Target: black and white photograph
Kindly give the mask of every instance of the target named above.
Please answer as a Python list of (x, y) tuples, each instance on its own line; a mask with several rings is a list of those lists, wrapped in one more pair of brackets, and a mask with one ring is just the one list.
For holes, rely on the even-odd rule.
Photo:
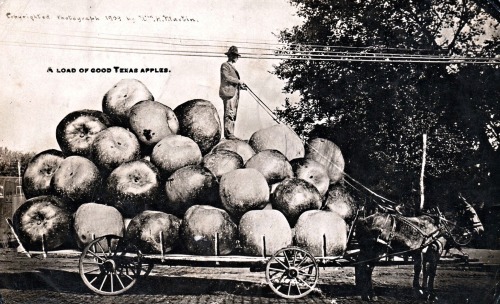
[(0, 304), (21, 303), (131, 303), (347, 303), (500, 303), (500, 29), (500, 0), (395, 1), (273, 0), (156, 0), (134, 1), (102, 0), (0, 0)]

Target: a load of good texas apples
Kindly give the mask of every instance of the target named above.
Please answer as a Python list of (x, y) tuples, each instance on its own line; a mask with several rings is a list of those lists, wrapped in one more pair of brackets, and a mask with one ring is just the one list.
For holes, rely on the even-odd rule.
[(29, 163), (23, 177), (23, 190), (28, 199), (15, 213), (13, 219), (14, 227), (24, 246), (31, 250), (40, 250), (43, 242), (45, 250), (73, 247), (82, 249), (95, 238), (109, 234), (122, 236), (145, 253), (178, 252), (199, 255), (225, 255), (230, 254), (271, 255), (281, 248), (292, 245), (300, 246), (316, 255), (340, 255), (346, 246), (347, 222), (352, 219), (354, 207), (353, 199), (340, 184), (343, 175), (344, 161), (341, 151), (333, 142), (318, 137), (305, 144), (289, 127), (279, 124), (256, 131), (249, 140), (221, 139), (222, 127), (217, 110), (210, 101), (199, 99), (186, 101), (173, 109), (160, 101), (155, 101), (153, 95), (143, 83), (134, 79), (122, 79), (103, 95), (102, 111), (85, 109), (72, 112), (66, 115), (55, 128), (56, 138), (61, 150), (48, 150), (38, 153)]

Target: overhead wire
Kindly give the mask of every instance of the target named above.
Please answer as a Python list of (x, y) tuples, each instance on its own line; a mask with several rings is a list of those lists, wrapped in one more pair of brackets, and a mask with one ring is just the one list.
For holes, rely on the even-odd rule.
[[(317, 45), (324, 49), (301, 50), (264, 48), (248, 46), (243, 49), (247, 50), (264, 52), (254, 52), (242, 53), (246, 58), (253, 59), (268, 59), (314, 61), (380, 62), (401, 63), (440, 63), (447, 64), (451, 63), (464, 64), (496, 64), (500, 63), (500, 58), (432, 55), (411, 54), (379, 52), (365, 51), (361, 52), (343, 51), (334, 51), (330, 50), (335, 46)], [(50, 46), (54, 47), (58, 46), (62, 49), (73, 49), (93, 51), (100, 50), (112, 50), (116, 52), (167, 55), (213, 57), (223, 57), (220, 51), (226, 45), (208, 44), (191, 44), (166, 42), (163, 40), (176, 40), (180, 38), (158, 37), (148, 37), (160, 40), (142, 40), (121, 38), (124, 35), (117, 35), (119, 38), (108, 38), (100, 36), (48, 33), (36, 31), (20, 31), (26, 33), (30, 33), (40, 35), (53, 35), (61, 37), (68, 37), (90, 39), (104, 40), (111, 43), (116, 41), (146, 44), (159, 44), (160, 46), (153, 48), (135, 47), (125, 47), (82, 44), (60, 43), (54, 44), (39, 42), (13, 41), (2, 41), (1, 43), (21, 46), (44, 47)], [(195, 41), (211, 41), (209, 40), (201, 40), (189, 39)], [(172, 48), (166, 48), (162, 45), (168, 45)], [(196, 47), (197, 51), (192, 49)]]
[[(396, 51), (435, 52), (437, 50), (428, 49), (400, 47), (374, 46), (353, 46), (331, 45), (300, 43), (290, 43), (278, 42), (266, 40), (231, 40), (209, 39), (205, 39), (181, 37), (168, 37), (162, 36), (140, 35), (127, 34), (105, 33), (101, 32), (97, 35), (103, 35), (123, 37), (132, 37), (149, 38), (167, 40), (192, 41), (205, 42), (211, 42), (224, 43), (223, 46), (227, 46), (228, 43), (240, 45), (254, 44), (255, 45), (264, 45), (276, 47), (285, 46), (292, 46), (305, 47), (320, 48), (324, 47), (342, 49), (354, 49), (361, 50), (380, 49)], [(29, 32), (54, 35), (60, 35), (62, 34), (47, 33), (22, 30), (14, 30), (20, 32)], [(95, 32), (81, 31), (73, 31), (76, 33), (83, 33), (96, 34)]]
[[(352, 62), (368, 62), (391, 63), (437, 63), (448, 64), (452, 63), (461, 64), (500, 64), (500, 58), (487, 58), (465, 57), (424, 57), (413, 58), (411, 57), (399, 57), (389, 56), (382, 54), (371, 54), (368, 56), (365, 54), (353, 54), (323, 55), (305, 54), (307, 53), (295, 54), (279, 55), (267, 53), (241, 53), (248, 59), (298, 60), (303, 61), (329, 61)], [(1, 41), (0, 44), (19, 46), (25, 46), (88, 51), (104, 51), (129, 53), (167, 55), (206, 57), (224, 57), (220, 52), (212, 51), (204, 51), (182, 50), (159, 48), (118, 47), (114, 46), (106, 46), (83, 44), (72, 44), (29, 42), (20, 41)]]
[[(226, 45), (204, 44), (191, 44), (167, 42), (163, 41), (162, 40), (171, 40), (175, 38), (171, 38), (157, 37), (147, 36), (151, 38), (161, 39), (162, 41), (148, 40), (143, 40), (119, 38), (107, 38), (100, 36), (89, 36), (70, 34), (62, 34), (46, 33), (34, 31), (19, 31), (21, 32), (42, 35), (47, 35), (65, 37), (69, 37), (104, 40), (117, 41), (148, 43), (177, 46), (188, 47), (195, 47), (224, 48)], [(250, 47), (245, 47), (245, 50), (255, 50), (270, 51), (273, 53), (258, 53), (261, 55), (275, 55), (280, 53), (292, 56), (303, 54), (306, 55), (325, 56), (332, 55), (349, 55), (344, 51), (332, 51), (328, 49), (332, 49), (339, 48), (332, 46), (323, 46), (324, 49), (300, 50), (267, 48), (248, 46)], [(407, 55), (398, 53), (378, 53), (369, 52), (365, 53), (356, 53), (360, 56), (371, 56), (379, 54), (383, 54), (386, 56), (411, 57), (429, 57), (430, 55), (411, 54)], [(468, 57), (459, 57), (463, 59)], [(177, 40), (183, 40), (182, 38)], [(204, 39), (199, 41), (205, 41)]]

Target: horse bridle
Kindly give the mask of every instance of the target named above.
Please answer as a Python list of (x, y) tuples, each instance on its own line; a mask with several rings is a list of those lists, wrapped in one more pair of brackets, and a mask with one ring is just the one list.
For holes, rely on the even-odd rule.
[[(438, 207), (436, 207), (436, 214), (428, 213), (423, 212), (422, 214), (433, 217), (437, 216), (438, 220), (437, 224), (438, 226), (438, 230), (444, 229), (445, 234), (449, 236), (457, 246), (465, 246), (471, 241), (472, 237), (472, 231), (467, 227), (458, 226), (457, 223), (449, 220), (442, 214)], [(480, 222), (473, 222), (473, 228), (482, 226)], [(467, 210), (469, 211), (473, 208), (471, 206), (467, 206)]]

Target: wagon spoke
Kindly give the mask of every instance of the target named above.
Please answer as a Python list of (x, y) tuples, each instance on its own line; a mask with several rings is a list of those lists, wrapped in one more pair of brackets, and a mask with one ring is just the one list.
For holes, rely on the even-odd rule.
[(96, 281), (99, 276), (96, 276), (95, 278), (90, 281), (90, 285), (91, 284), (95, 281)]
[(313, 289), (313, 287), (311, 286), (305, 281), (299, 277), (297, 277), (297, 281), (298, 280), (302, 283), (306, 285), (308, 288), (309, 289)]
[(280, 261), (278, 258), (274, 259), (286, 269), (290, 268), (288, 267), (290, 266), (285, 265), (284, 262)]
[(108, 275), (106, 274), (100, 286), (99, 290), (102, 291), (102, 289), (107, 279)]
[(111, 273), (110, 278), (111, 292), (113, 292), (113, 273), (112, 275)]
[(133, 278), (126, 273), (123, 273), (124, 276), (128, 278), (132, 281), (135, 280)]
[(312, 264), (309, 264), (307, 265), (306, 265), (302, 267), (299, 268), (299, 270), (301, 270), (313, 267), (316, 265)]
[(97, 261), (85, 261), (81, 263), (84, 263), (82, 264), (96, 265), (100, 265), (104, 264)]
[(291, 288), (292, 282), (290, 279), (288, 286), (288, 294), (290, 297), (291, 292)]
[(299, 284), (295, 284), (295, 285), (297, 288), (299, 295), (301, 295), (302, 294)]
[(309, 257), (307, 256), (303, 258), (297, 266), (299, 269), (303, 263), (309, 259)]
[(118, 274), (116, 274), (116, 277), (122, 288), (124, 289), (125, 287), (123, 283)]
[(298, 251), (294, 250), (293, 261), (293, 265), (291, 266), (295, 266), (295, 264), (297, 256), (297, 252)]
[(285, 271), (281, 272), (275, 271), (277, 272), (271, 273), (273, 274), (269, 273), (269, 278), (272, 279), (277, 275), (281, 274), (281, 276), (279, 282), (282, 279), (285, 274), (286, 276), (286, 272)]
[(95, 253), (91, 251), (88, 251), (88, 253), (89, 253), (95, 257), (96, 258), (102, 261), (103, 263), (105, 260), (105, 259), (99, 256)]
[(286, 272), (286, 270), (274, 268), (269, 268), (269, 269), (274, 271), (277, 272), (281, 273)]
[(317, 275), (315, 274), (309, 274), (299, 270), (300, 275), (310, 277), (314, 277)]
[(100, 247), (101, 251), (106, 259), (109, 257), (107, 256), (105, 250), (100, 243), (101, 242), (97, 242), (98, 246)]
[(291, 267), (291, 264), (287, 255), (286, 251), (284, 251), (284, 256), (287, 263), (289, 267), (290, 265)]
[(303, 266), (298, 269), (301, 270), (302, 270), (316, 266), (313, 264), (315, 263), (310, 263), (312, 264), (308, 264)]
[(100, 270), (100, 268), (96, 268), (96, 269), (89, 270), (83, 273), (85, 274), (89, 274), (96, 271)]

